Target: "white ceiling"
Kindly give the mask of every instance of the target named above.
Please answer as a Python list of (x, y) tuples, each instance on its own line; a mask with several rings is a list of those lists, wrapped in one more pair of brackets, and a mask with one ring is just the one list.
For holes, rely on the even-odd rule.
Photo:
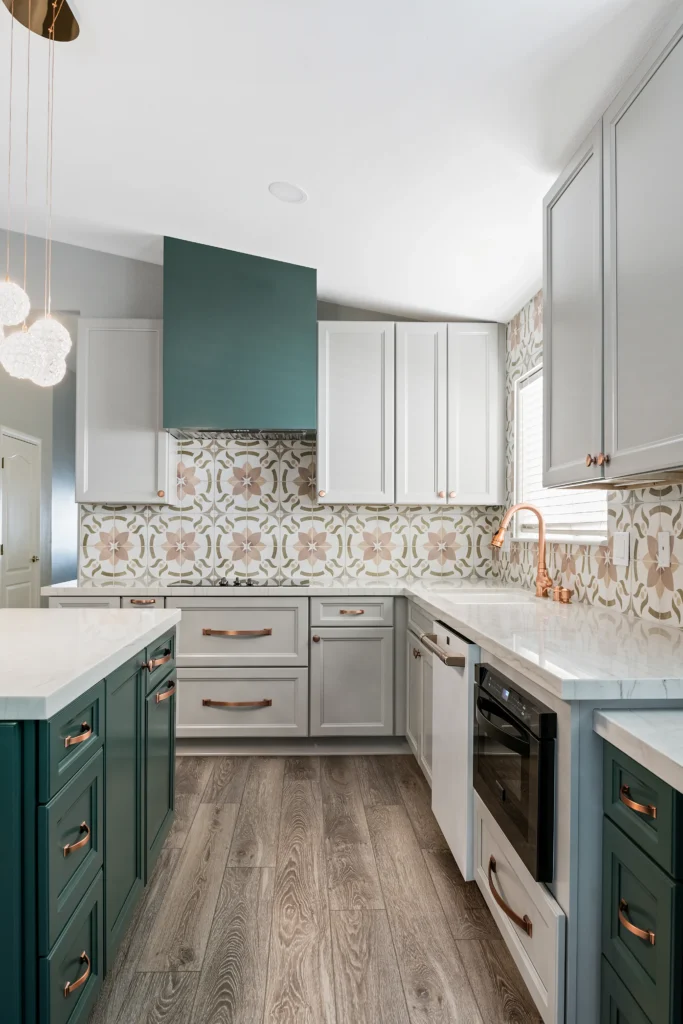
[[(508, 319), (541, 283), (541, 201), (545, 191), (652, 37), (678, 6), (678, 0), (334, 0), (88, 0), (72, 0), (81, 25), (80, 39), (57, 50), (55, 152), (55, 236), (64, 241), (161, 262), (160, 236), (167, 234), (318, 268), (319, 296), (337, 302), (415, 316)], [(43, 234), (46, 43), (34, 36), (29, 231)], [(25, 29), (16, 29), (14, 177), (17, 204), (23, 192), (23, 112)], [(0, 197), (5, 188), (8, 12), (0, 5)], [(296, 207), (276, 201), (266, 188), (273, 179), (295, 182), (310, 194), (308, 203)], [(12, 225), (23, 228), (23, 211), (15, 207)]]

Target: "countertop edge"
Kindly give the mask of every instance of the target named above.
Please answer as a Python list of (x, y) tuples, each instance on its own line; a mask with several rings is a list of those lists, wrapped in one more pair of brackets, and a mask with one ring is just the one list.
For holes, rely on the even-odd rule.
[[(638, 734), (637, 725), (637, 717), (640, 712), (627, 709), (612, 709), (608, 710), (595, 710), (593, 714), (593, 728), (595, 733), (631, 758), (678, 791), (683, 793), (683, 762), (675, 760), (660, 747), (653, 746), (651, 741)], [(667, 716), (677, 712), (664, 708), (650, 710), (647, 714)], [(681, 720), (681, 739), (683, 742), (683, 710), (678, 710)]]

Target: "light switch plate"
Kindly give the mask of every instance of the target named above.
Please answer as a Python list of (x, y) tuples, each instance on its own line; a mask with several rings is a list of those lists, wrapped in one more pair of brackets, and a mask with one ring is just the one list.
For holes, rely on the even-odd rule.
[(628, 566), (630, 558), (630, 535), (628, 531), (618, 532), (613, 535), (613, 562), (615, 566)]
[(658, 569), (669, 568), (671, 563), (671, 554), (670, 533), (662, 531), (657, 534), (658, 556)]

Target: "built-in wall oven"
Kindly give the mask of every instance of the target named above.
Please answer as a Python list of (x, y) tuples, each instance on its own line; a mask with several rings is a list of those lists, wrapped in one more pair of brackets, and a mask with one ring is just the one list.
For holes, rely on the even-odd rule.
[(536, 881), (548, 882), (553, 879), (555, 799), (555, 743), (557, 728), (557, 715), (485, 663), (475, 667), (473, 769), (474, 787)]

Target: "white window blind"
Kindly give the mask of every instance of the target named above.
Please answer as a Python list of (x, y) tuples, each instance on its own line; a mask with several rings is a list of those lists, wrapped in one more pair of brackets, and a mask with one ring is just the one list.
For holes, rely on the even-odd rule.
[[(607, 535), (607, 497), (605, 491), (576, 489), (547, 489), (542, 484), (543, 460), (543, 391), (542, 368), (539, 367), (516, 382), (515, 423), (515, 502), (524, 502), (536, 505), (544, 516), (548, 534), (602, 541)], [(530, 512), (521, 512), (516, 515), (515, 537), (536, 536), (538, 527), (537, 518)]]

